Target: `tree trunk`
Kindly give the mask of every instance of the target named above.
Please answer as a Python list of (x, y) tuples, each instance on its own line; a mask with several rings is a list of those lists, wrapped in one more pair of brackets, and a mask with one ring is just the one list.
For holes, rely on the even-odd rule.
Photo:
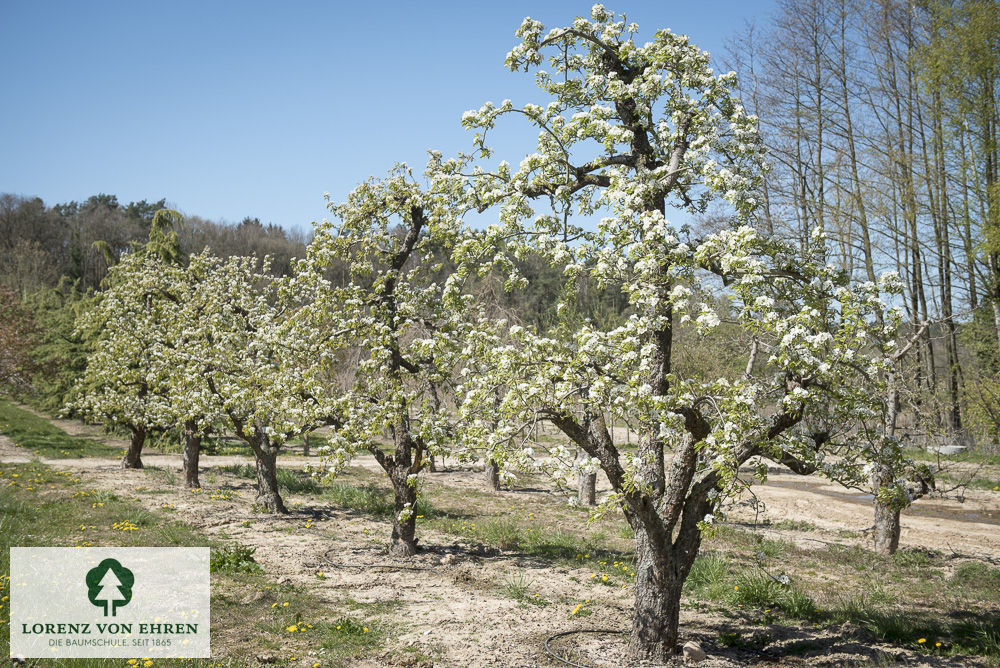
[[(578, 471), (578, 503), (583, 506), (596, 506), (596, 472), (592, 473), (587, 473), (582, 470)], [(580, 464), (588, 459), (586, 453), (582, 449), (578, 449), (577, 454), (577, 464)]]
[(391, 477), (394, 491), (394, 512), (392, 538), (392, 543), (389, 550), (392, 555), (407, 557), (414, 555), (417, 550), (417, 540), (415, 536), (417, 492), (415, 488), (407, 483), (407, 474), (405, 469), (399, 466)]
[(126, 452), (121, 461), (121, 465), (123, 469), (142, 469), (141, 453), (147, 433), (145, 427), (129, 427), (131, 433), (130, 444)]
[(265, 507), (271, 513), (287, 514), (288, 511), (281, 498), (278, 485), (276, 459), (278, 452), (278, 448), (271, 446), (266, 436), (261, 434), (251, 439), (250, 445), (257, 459), (257, 484), (258, 494), (254, 502)]
[(636, 554), (635, 605), (632, 630), (628, 648), (629, 659), (634, 662), (665, 663), (677, 652), (680, 603), (683, 580), (670, 562), (670, 550), (668, 546), (662, 546), (658, 549), (651, 544), (644, 528), (638, 521), (635, 533)]
[(488, 488), (495, 493), (500, 491), (499, 467), (494, 461), (487, 460), (485, 468), (485, 476)]
[(185, 445), (183, 457), (183, 470), (185, 478), (185, 485), (189, 488), (200, 488), (199, 473), (199, 469), (200, 447), (202, 438), (197, 429), (197, 425), (195, 421), (186, 421), (184, 431)]
[[(885, 556), (890, 556), (895, 553), (898, 548), (900, 533), (900, 510), (898, 506), (886, 505), (879, 500), (879, 492), (884, 487), (896, 484), (892, 468), (887, 464), (883, 463), (878, 465), (872, 477), (872, 487), (875, 494), (874, 529), (875, 550)], [(897, 401), (896, 395), (894, 391), (890, 397), (890, 401)]]
[(875, 550), (885, 556), (890, 556), (896, 552), (898, 548), (901, 528), (900, 523), (900, 510), (881, 504), (876, 497), (875, 504), (875, 526), (874, 530)]
[(596, 485), (597, 473), (590, 473), (580, 472), (578, 475), (578, 502), (584, 506), (596, 506)]
[(310, 454), (310, 444), (309, 440), (310, 436), (308, 432), (303, 434), (303, 456), (308, 457)]

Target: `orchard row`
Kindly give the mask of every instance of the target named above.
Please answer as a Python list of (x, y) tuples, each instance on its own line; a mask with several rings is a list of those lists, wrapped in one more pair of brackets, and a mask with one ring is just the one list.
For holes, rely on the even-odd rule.
[[(188, 482), (196, 485), (199, 442), (210, 430), (232, 432), (248, 443), (257, 460), (258, 504), (285, 513), (276, 479), (276, 455), (289, 439), (326, 426), (327, 440), (314, 474), (333, 477), (358, 451), (372, 454), (391, 482), (395, 498), (391, 551), (413, 555), (420, 475), (433, 455), (484, 460), (505, 474), (521, 468), (545, 471), (562, 484), (601, 469), (612, 487), (595, 512), (622, 512), (636, 534), (636, 602), (630, 657), (663, 661), (676, 645), (681, 586), (721, 503), (748, 484), (737, 475), (742, 464), (768, 458), (803, 474), (815, 472), (876, 491), (882, 549), (896, 549), (899, 510), (913, 497), (910, 468), (895, 437), (895, 371), (909, 344), (897, 344), (900, 311), (887, 306), (901, 288), (895, 276), (856, 285), (825, 261), (825, 237), (820, 227), (806, 249), (763, 235), (755, 225), (763, 158), (755, 119), (737, 102), (732, 74), (714, 75), (704, 53), (682, 36), (661, 29), (648, 44), (635, 43), (636, 26), (596, 5), (589, 16), (552, 31), (527, 18), (506, 61), (511, 70), (535, 71), (545, 105), (488, 104), (463, 116), (463, 125), (476, 133), (471, 152), (447, 158), (434, 150), (420, 179), (403, 164), (357, 187), (344, 202), (329, 205), (335, 221), (316, 224), (313, 240), (289, 276), (276, 277), (255, 257), (181, 256), (166, 209), (156, 214), (149, 244), (127, 255), (112, 269), (95, 306), (79, 319), (78, 328), (97, 337), (74, 407), (90, 417), (125, 425), (134, 435), (124, 465), (141, 467), (141, 445), (148, 431), (183, 425)], [(505, 318), (498, 293), (524, 288), (518, 264), (528, 255), (544, 258), (561, 272), (557, 325), (544, 331)], [(488, 133), (511, 114), (525, 118), (538, 130), (538, 150), (517, 162), (495, 161)], [(728, 350), (735, 372), (716, 377), (686, 372), (674, 363), (681, 345)], [(668, 221), (667, 206), (698, 213), (713, 199), (724, 203), (732, 220), (722, 230), (700, 235)], [(586, 291), (619, 290), (629, 303), (615, 323), (594, 323), (579, 306)], [(553, 425), (565, 438), (564, 446), (535, 440), (540, 421)], [(626, 424), (638, 436), (637, 447), (616, 441), (612, 424)], [(496, 221), (478, 229), (465, 221), (472, 212)]]

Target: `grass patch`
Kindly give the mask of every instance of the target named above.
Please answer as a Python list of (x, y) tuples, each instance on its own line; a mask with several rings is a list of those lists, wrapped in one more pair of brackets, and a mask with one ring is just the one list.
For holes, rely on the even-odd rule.
[[(346, 482), (335, 482), (323, 488), (322, 498), (340, 508), (353, 510), (381, 518), (391, 518), (394, 512), (394, 503), (391, 491), (378, 487), (374, 482), (356, 486)], [(418, 498), (419, 513), (427, 515), (428, 505), (425, 500)]]
[(957, 624), (952, 630), (952, 639), (949, 651), (956, 654), (980, 654), (991, 658), (995, 665), (1000, 665), (1000, 615), (994, 615), (992, 620), (966, 622)]
[[(360, 484), (346, 481), (337, 481), (325, 484), (301, 471), (278, 468), (276, 474), (279, 488), (286, 492), (316, 496), (319, 501), (329, 503), (338, 508), (351, 510), (382, 519), (391, 518), (395, 512), (393, 495), (391, 489), (379, 485), (373, 481), (367, 481)], [(456, 518), (461, 514), (444, 512), (436, 508), (425, 495), (419, 495), (416, 510), (420, 521), (427, 521), (444, 516)], [(256, 480), (256, 468), (249, 464), (220, 466), (220, 471), (236, 475), (248, 479)]]
[(147, 474), (151, 474), (155, 476), (159, 479), (166, 485), (173, 487), (177, 485), (179, 480), (178, 476), (174, 469), (166, 467), (154, 466), (145, 466), (144, 470)]
[(698, 556), (693, 563), (687, 579), (684, 584), (685, 590), (688, 594), (700, 598), (715, 601), (724, 600), (732, 586), (729, 581), (733, 565), (727, 557), (718, 552), (707, 552)]
[(826, 620), (833, 623), (850, 622), (859, 626), (875, 638), (884, 641), (915, 645), (920, 638), (940, 638), (945, 630), (940, 620), (927, 614), (879, 605), (863, 592), (843, 599), (841, 603), (828, 611)]
[(345, 617), (335, 621), (318, 625), (316, 630), (320, 638), (320, 646), (324, 651), (325, 659), (340, 661), (347, 659), (361, 658), (379, 649), (384, 642), (384, 632), (380, 626), (372, 622), (367, 622), (349, 617)]
[(210, 560), (210, 572), (216, 572), (233, 574), (242, 573), (248, 574), (263, 573), (263, 568), (255, 561), (254, 554), (257, 548), (236, 544), (212, 549)]
[(755, 608), (762, 610), (767, 617), (779, 611), (791, 619), (816, 619), (817, 609), (814, 600), (787, 581), (782, 581), (781, 576), (775, 577), (757, 567), (748, 567), (741, 570), (727, 557), (717, 552), (708, 552), (696, 558), (685, 584), (685, 592), (693, 597), (724, 603), (728, 606)]
[(873, 552), (857, 545), (832, 545), (818, 551), (818, 555), (829, 563), (835, 566), (846, 567), (858, 571), (864, 572), (873, 570), (879, 561), (878, 556)]
[(531, 594), (531, 586), (535, 583), (523, 573), (513, 573), (508, 575), (501, 587), (501, 593), (507, 597), (520, 602), (535, 605), (541, 607), (548, 606), (550, 602), (540, 597), (540, 594)]
[(1000, 568), (992, 567), (980, 562), (965, 562), (958, 566), (948, 582), (949, 588), (956, 593), (971, 598), (988, 601), (995, 601), (1000, 594)]
[(987, 452), (983, 450), (975, 449), (970, 449), (956, 455), (946, 456), (951, 461), (972, 463), (996, 466), (1000, 466), (1000, 452)]
[(805, 532), (810, 531), (814, 531), (818, 528), (816, 525), (810, 522), (802, 520), (784, 519), (776, 522), (770, 523), (770, 527), (781, 530), (801, 531)]
[(725, 544), (729, 547), (746, 550), (754, 554), (759, 554), (763, 558), (774, 558), (784, 554), (791, 544), (785, 540), (765, 538), (757, 533), (736, 526), (718, 525), (713, 528), (712, 536), (720, 542)]
[(41, 457), (50, 458), (119, 457), (122, 453), (120, 448), (109, 446), (93, 439), (71, 436), (53, 425), (47, 420), (19, 408), (9, 401), (0, 399), (0, 431), (10, 437), (15, 444), (30, 450)]
[(769, 633), (751, 633), (745, 635), (737, 631), (721, 631), (717, 634), (718, 642), (725, 647), (755, 650), (759, 651), (772, 642), (773, 638)]
[(468, 539), (499, 550), (520, 552), (525, 555), (560, 564), (577, 566), (588, 565), (599, 567), (603, 564), (630, 559), (632, 555), (615, 550), (605, 541), (596, 540), (591, 536), (582, 536), (580, 532), (567, 531), (534, 521), (528, 527), (512, 517), (489, 517), (477, 522), (468, 519), (440, 516), (438, 521), (431, 523), (432, 528)]
[[(205, 546), (209, 542), (189, 527), (166, 520), (108, 492), (82, 489), (78, 479), (70, 472), (59, 472), (39, 463), (25, 464), (0, 464), (0, 487), (4, 490), (0, 497), (0, 568), (2, 596), (7, 596), (6, 577), (10, 572), (10, 547), (109, 546)], [(74, 666), (124, 666), (122, 659), (81, 659), (72, 661)], [(0, 656), (10, 656), (9, 635), (4, 629), (0, 634)], [(0, 619), (8, 621), (9, 610), (7, 600), (0, 603)], [(33, 665), (57, 665), (53, 660), (32, 660)], [(186, 665), (209, 666), (212, 661), (191, 661)], [(164, 530), (173, 533), (169, 539), (164, 534)]]
[[(167, 518), (159, 513), (152, 513), (133, 502), (121, 499), (109, 491), (82, 489), (77, 478), (70, 472), (57, 472), (42, 464), (35, 463), (24, 465), (0, 464), (0, 485), (5, 491), (0, 504), (0, 548), (13, 546), (86, 546), (105, 545), (132, 546), (161, 546), (172, 545), (205, 546), (208, 542), (189, 527)], [(4, 566), (9, 555), (5, 551), (2, 557)]]
[(920, 569), (929, 567), (940, 563), (941, 557), (941, 552), (925, 549), (908, 549), (904, 548), (899, 550), (890, 557), (891, 562), (895, 565), (903, 569)]
[(733, 527), (719, 526), (711, 538), (713, 545), (722, 547), (727, 551), (707, 550), (695, 559), (685, 585), (685, 593), (689, 596), (722, 604), (729, 611), (736, 609), (758, 610), (763, 613), (763, 622), (768, 623), (776, 617), (814, 621), (820, 616), (816, 600), (804, 590), (802, 582), (794, 581), (783, 572), (776, 574), (769, 572), (776, 569), (764, 565), (780, 557), (781, 568), (793, 573), (800, 554), (789, 542), (765, 539), (752, 532)]
[[(318, 481), (304, 472), (291, 470), (279, 467), (276, 472), (279, 488), (291, 493), (310, 494), (319, 494), (322, 488)], [(236, 475), (243, 478), (256, 480), (257, 474), (255, 466), (248, 464), (238, 464), (219, 467), (220, 471)]]

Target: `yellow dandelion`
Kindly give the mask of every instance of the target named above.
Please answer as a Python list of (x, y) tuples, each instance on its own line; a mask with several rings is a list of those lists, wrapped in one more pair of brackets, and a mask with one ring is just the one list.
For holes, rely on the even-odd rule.
[(926, 638), (919, 638), (917, 641), (918, 644), (922, 644), (926, 642)]

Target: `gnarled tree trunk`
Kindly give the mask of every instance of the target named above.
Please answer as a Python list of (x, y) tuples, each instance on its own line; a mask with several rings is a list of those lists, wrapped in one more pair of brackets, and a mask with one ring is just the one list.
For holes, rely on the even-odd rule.
[(407, 484), (407, 471), (402, 467), (397, 467), (391, 477), (394, 494), (394, 514), (390, 550), (390, 554), (407, 557), (414, 555), (417, 550), (417, 540), (415, 536), (417, 491), (414, 486)]
[(707, 496), (713, 482), (707, 479), (693, 485), (686, 499), (674, 497), (675, 503), (683, 505), (683, 511), (678, 507), (664, 509), (668, 516), (679, 517), (680, 526), (672, 543), (669, 525), (664, 524), (660, 515), (650, 509), (645, 518), (634, 517), (632, 524), (635, 531), (636, 557), (635, 605), (632, 631), (628, 648), (629, 659), (636, 662), (648, 661), (663, 663), (679, 651), (679, 617), (683, 585), (690, 571), (701, 544), (702, 534), (698, 524), (712, 508)]
[(644, 529), (640, 528), (635, 531), (636, 555), (635, 604), (632, 629), (628, 650), (631, 661), (663, 663), (677, 651), (680, 601), (684, 578), (678, 578), (669, 556), (669, 546), (654, 544)]
[(141, 458), (141, 453), (147, 434), (145, 427), (138, 427), (130, 426), (129, 428), (131, 433), (130, 444), (126, 452), (121, 461), (121, 465), (123, 469), (143, 469), (143, 464)]
[(898, 548), (901, 529), (899, 509), (880, 503), (876, 497), (874, 514), (875, 522), (874, 534), (875, 550), (881, 555), (890, 556), (896, 552)]
[(258, 428), (248, 441), (257, 459), (257, 487), (258, 493), (255, 502), (265, 507), (269, 512), (284, 514), (288, 513), (279, 492), (276, 459), (279, 449), (271, 444), (269, 438)]

